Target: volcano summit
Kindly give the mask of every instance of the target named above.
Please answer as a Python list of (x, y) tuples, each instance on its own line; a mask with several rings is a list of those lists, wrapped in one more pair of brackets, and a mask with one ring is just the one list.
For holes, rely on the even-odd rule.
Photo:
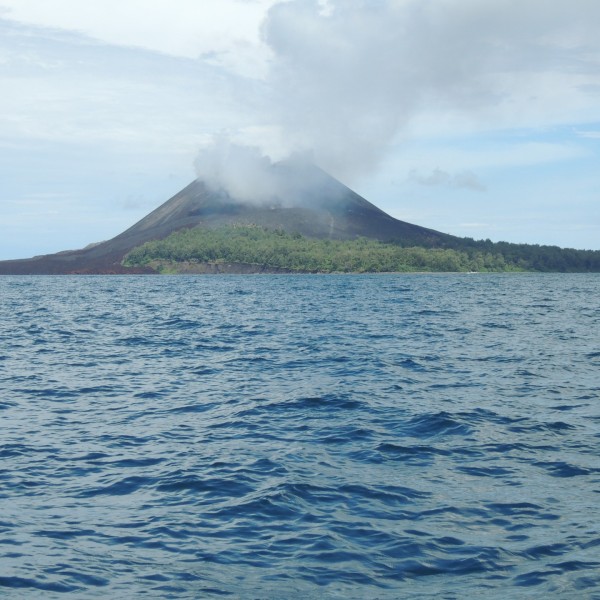
[(128, 252), (148, 241), (162, 239), (179, 230), (196, 227), (214, 228), (226, 225), (254, 225), (270, 229), (277, 229), (311, 238), (347, 240), (363, 237), (376, 240), (397, 242), (405, 246), (443, 246), (447, 242), (458, 239), (449, 235), (398, 220), (390, 216), (317, 167), (308, 164), (289, 161), (270, 166), (268, 184), (256, 198), (240, 200), (222, 189), (216, 189), (197, 179), (134, 225), (114, 238), (82, 249), (24, 259), (0, 262), (0, 274), (81, 274), (152, 273), (151, 268), (127, 267), (121, 263)]

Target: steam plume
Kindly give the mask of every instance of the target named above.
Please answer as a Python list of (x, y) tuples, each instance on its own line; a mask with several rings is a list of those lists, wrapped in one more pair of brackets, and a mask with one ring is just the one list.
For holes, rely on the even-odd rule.
[(280, 182), (272, 176), (272, 163), (270, 158), (262, 154), (258, 147), (236, 144), (232, 142), (224, 134), (216, 137), (199, 152), (195, 162), (195, 166), (198, 177), (213, 189), (221, 189), (237, 200), (248, 202), (266, 202), (281, 194)]
[[(592, 83), (597, 69), (594, 58), (600, 50), (595, 24), (600, 21), (600, 3), (595, 0), (457, 0), (330, 0), (325, 4), (316, 0), (291, 0), (273, 5), (263, 26), (263, 38), (273, 54), (267, 84), (271, 96), (262, 121), (277, 128), (289, 151), (312, 152), (316, 163), (344, 180), (374, 169), (407, 123), (416, 115), (432, 111), (461, 111), (476, 121), (479, 115), (490, 121), (517, 125), (520, 112), (557, 118), (563, 102), (572, 102), (576, 94), (594, 93), (593, 85), (587, 93), (584, 86)], [(227, 151), (250, 184), (240, 184), (240, 171), (231, 174), (223, 164), (216, 170), (228, 185), (240, 185), (237, 194), (245, 194), (249, 188), (263, 188), (266, 195), (272, 192), (263, 176), (268, 170), (269, 147), (242, 150), (230, 146)], [(556, 98), (542, 92), (550, 83), (553, 89), (567, 90)], [(223, 147), (215, 146), (223, 158)]]

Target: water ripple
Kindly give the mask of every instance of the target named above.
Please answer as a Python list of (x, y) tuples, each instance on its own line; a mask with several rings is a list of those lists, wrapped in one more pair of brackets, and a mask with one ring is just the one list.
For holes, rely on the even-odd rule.
[(595, 598), (600, 596), (600, 515), (598, 511), (600, 434), (599, 402), (600, 277), (593, 275), (532, 275), (422, 276), (6, 277), (0, 279), (0, 412), (2, 419), (0, 490), (0, 596), (10, 598), (217, 598), (482, 598)]

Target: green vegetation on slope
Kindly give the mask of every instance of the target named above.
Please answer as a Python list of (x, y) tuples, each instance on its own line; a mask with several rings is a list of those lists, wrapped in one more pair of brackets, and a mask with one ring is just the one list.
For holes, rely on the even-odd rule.
[(461, 238), (460, 243), (462, 248), (469, 249), (475, 249), (485, 253), (490, 252), (501, 254), (507, 263), (515, 266), (523, 270), (545, 272), (600, 272), (600, 251), (580, 250), (569, 248), (562, 248), (555, 246), (501, 242), (494, 243), (489, 240), (483, 240), (475, 241), (469, 238)]
[(162, 240), (148, 242), (132, 250), (123, 261), (126, 266), (153, 266), (166, 271), (177, 271), (177, 264), (188, 263), (245, 263), (304, 272), (399, 272), (432, 271), (495, 271), (518, 270), (506, 262), (501, 254), (476, 250), (465, 251), (445, 248), (428, 249), (419, 247), (404, 248), (394, 244), (387, 244), (364, 238), (348, 241), (312, 239), (278, 230), (274, 231), (255, 226), (228, 226), (216, 229), (196, 228), (179, 231)]
[(519, 271), (530, 270), (539, 271), (584, 272), (600, 271), (600, 252), (562, 249), (556, 247), (500, 243), (463, 239), (459, 247), (446, 248), (403, 247), (398, 244), (381, 242), (362, 238), (346, 241), (315, 239), (287, 233), (281, 230), (270, 230), (257, 226), (241, 225), (209, 229), (200, 227), (178, 231), (163, 240), (150, 241), (132, 250), (124, 259), (124, 266), (151, 266), (161, 271), (178, 272), (178, 265), (200, 263), (242, 263), (303, 272), (394, 272)]
[(557, 247), (477, 241), (466, 238), (452, 248), (403, 247), (394, 243), (384, 243), (364, 238), (344, 241), (307, 238), (296, 233), (290, 234), (280, 230), (269, 230), (258, 226), (240, 225), (209, 229), (200, 227), (178, 231), (163, 240), (150, 241), (132, 250), (125, 258), (124, 266), (151, 266), (163, 271), (178, 272), (178, 265), (200, 263), (242, 263), (303, 272), (390, 272), (523, 271), (600, 272), (600, 252), (563, 249)]

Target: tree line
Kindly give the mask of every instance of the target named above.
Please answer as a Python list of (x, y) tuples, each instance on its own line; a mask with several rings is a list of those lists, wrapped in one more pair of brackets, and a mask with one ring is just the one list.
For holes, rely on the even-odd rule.
[(158, 270), (177, 271), (177, 265), (183, 263), (246, 263), (301, 272), (470, 272), (534, 271), (573, 272), (600, 272), (600, 251), (582, 251), (555, 247), (472, 240), (468, 238), (457, 238), (446, 247), (427, 248), (418, 246), (404, 247), (398, 243), (386, 243), (365, 238), (338, 240), (308, 238), (299, 234), (249, 225), (233, 225), (212, 229), (199, 227), (177, 231), (163, 240), (150, 241), (132, 250), (124, 259), (124, 266), (150, 266)]

